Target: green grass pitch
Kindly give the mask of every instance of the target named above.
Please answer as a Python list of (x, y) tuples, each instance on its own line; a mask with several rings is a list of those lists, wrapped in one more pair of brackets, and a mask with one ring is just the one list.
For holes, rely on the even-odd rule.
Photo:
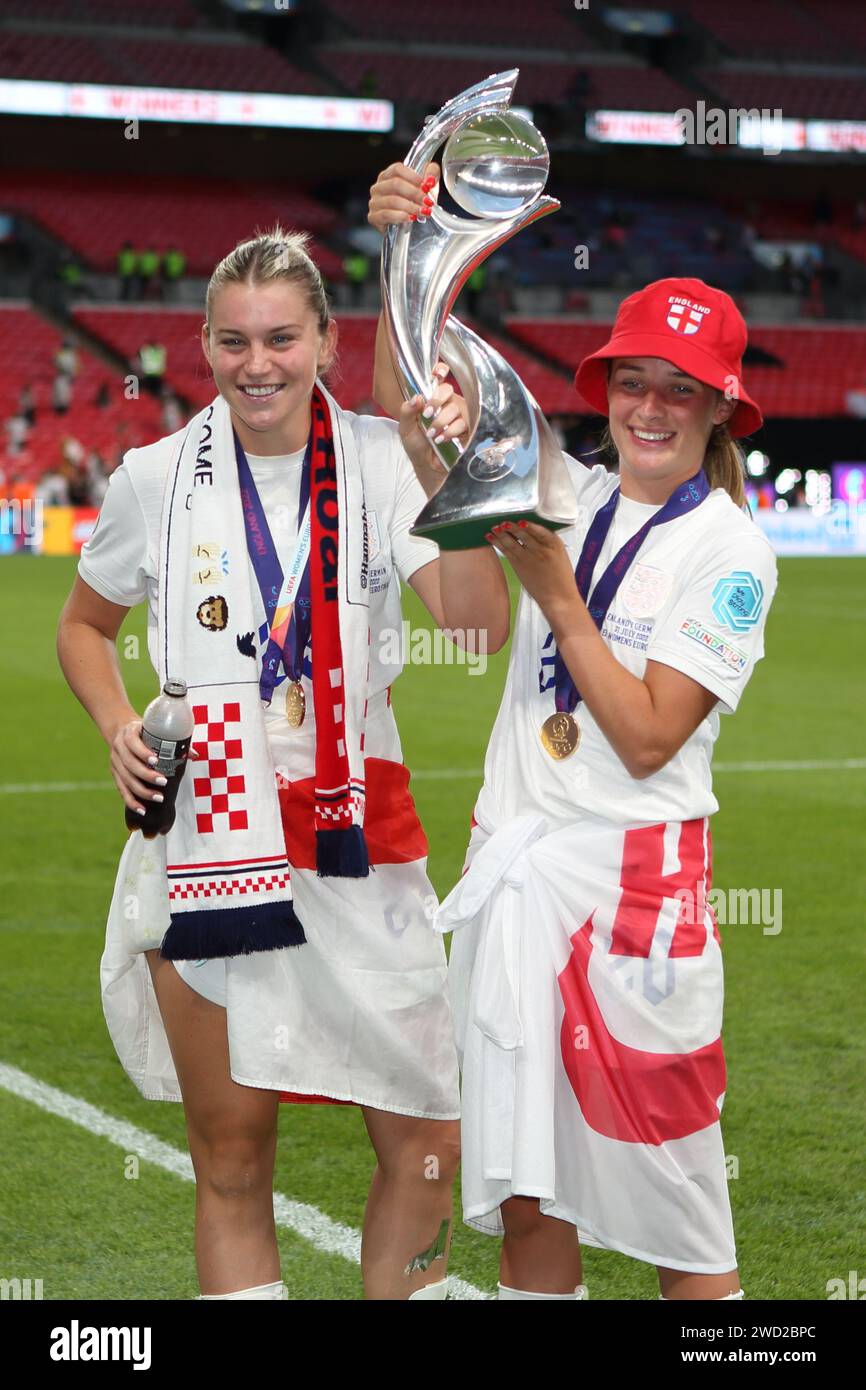
[[(862, 848), (866, 768), (717, 773), (720, 810), (713, 822), (715, 886), (783, 889), (783, 929), (765, 936), (758, 925), (721, 927), (726, 966), (725, 1045), (729, 1078), (722, 1124), (726, 1153), (738, 1159), (731, 1189), (742, 1282), (748, 1299), (824, 1299), (828, 1280), (864, 1270), (863, 1077), (866, 1068), (862, 1016), (864, 870)], [(182, 1107), (142, 1100), (118, 1063), (101, 1014), (98, 973), (106, 913), (125, 832), (121, 801), (114, 790), (6, 792), (6, 786), (108, 780), (107, 750), (64, 682), (53, 651), (56, 620), (75, 573), (75, 560), (8, 556), (0, 562), (4, 728), (3, 855), (0, 882), (0, 1060), (186, 1150)], [(121, 1148), (0, 1089), (0, 1145), (4, 1154), (0, 1215), (0, 1277), (42, 1278), (45, 1299), (186, 1299), (198, 1292), (193, 1254), (194, 1187), (144, 1161), (137, 1180), (126, 1179)], [(766, 633), (766, 652), (734, 718), (723, 719), (716, 761), (862, 759), (866, 756), (863, 690), (863, 560), (781, 560), (780, 583)], [(500, 654), (481, 678), (462, 667), (407, 667), (393, 695), (407, 763), (415, 771), (457, 770), (465, 775), (419, 778), (412, 786), (431, 843), (430, 876), (443, 894), (459, 876), (485, 743), (506, 671)], [(348, 1108), (283, 1106), (280, 1110), (276, 1189), (359, 1229), (373, 1160), (359, 1112)], [(361, 1298), (359, 1267), (281, 1230), (283, 1274), (293, 1299)], [(584, 1274), (592, 1299), (650, 1299), (658, 1293), (653, 1269), (625, 1256), (588, 1249)], [(495, 1289), (498, 1243), (470, 1232), (457, 1221), (450, 1271), (490, 1292)], [(120, 658), (132, 702), (141, 710), (157, 686), (145, 651), (143, 606), (131, 614), (121, 633), (139, 636), (139, 659)], [(403, 609), (414, 625), (423, 620), (411, 591)]]

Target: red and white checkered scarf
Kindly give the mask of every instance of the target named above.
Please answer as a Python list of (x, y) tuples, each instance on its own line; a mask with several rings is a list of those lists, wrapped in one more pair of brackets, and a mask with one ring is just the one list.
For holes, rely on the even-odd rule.
[[(186, 680), (196, 723), (192, 744), (198, 756), (179, 787), (176, 822), (167, 836), (166, 857), (171, 924), (163, 940), (162, 955), (176, 959), (201, 959), (304, 944), (305, 936), (294, 911), (275, 772), (268, 744), (259, 687), (259, 668), (238, 645), (239, 636), (259, 629), (266, 612), (249, 560), (229, 407), (220, 395), (190, 422), (166, 481), (160, 536), (158, 633), (160, 682), (175, 676)], [(320, 875), (364, 876), (369, 872), (363, 832), (364, 798), (363, 737), (369, 657), (368, 589), (362, 520), (365, 513), (360, 467), (352, 435), (332, 398), (318, 382), (312, 397), (311, 568), (313, 695), (316, 723), (315, 824)], [(222, 557), (220, 578), (201, 580), (200, 546), (213, 547)]]

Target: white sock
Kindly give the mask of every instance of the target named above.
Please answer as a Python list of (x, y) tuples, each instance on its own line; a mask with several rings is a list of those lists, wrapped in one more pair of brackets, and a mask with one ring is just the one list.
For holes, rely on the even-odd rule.
[[(729, 1299), (733, 1299), (735, 1300), (744, 1298), (744, 1291), (741, 1289), (737, 1291), (721, 1297), (720, 1299), (714, 1300), (708, 1300), (711, 1301), (724, 1301)], [(662, 1301), (672, 1301), (666, 1299), (660, 1293), (659, 1298)]]
[(287, 1289), (282, 1279), (271, 1283), (218, 1295), (197, 1295), (197, 1301), (210, 1301), (218, 1299), (246, 1300), (251, 1299), (258, 1300), (267, 1299), (288, 1300), (288, 1294)]
[(409, 1296), (409, 1301), (414, 1300), (445, 1300), (447, 1297), (447, 1278), (444, 1278), (440, 1281), (429, 1284), (417, 1290)]
[(573, 1293), (544, 1293), (518, 1290), (498, 1283), (498, 1300), (588, 1300), (588, 1293), (587, 1286), (583, 1284), (578, 1285)]

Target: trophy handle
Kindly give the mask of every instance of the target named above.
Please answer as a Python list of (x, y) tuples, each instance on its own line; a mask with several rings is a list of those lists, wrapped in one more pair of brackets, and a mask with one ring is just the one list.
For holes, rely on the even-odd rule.
[[(492, 346), (451, 315), (443, 333), (442, 352), (470, 408), (470, 431), (461, 451), (450, 441), (449, 473), (418, 517), (410, 533), (434, 539), (443, 549), (460, 549), (483, 544), (489, 527), (513, 510), (555, 530), (574, 523), (575, 495), (561, 450), (540, 407), (511, 365)], [(440, 459), (449, 446), (448, 441), (434, 448)]]

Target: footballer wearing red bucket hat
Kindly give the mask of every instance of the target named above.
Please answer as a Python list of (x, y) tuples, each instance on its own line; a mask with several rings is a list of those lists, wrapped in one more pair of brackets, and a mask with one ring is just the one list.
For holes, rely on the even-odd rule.
[(742, 357), (747, 344), (747, 331), (744, 319), (729, 295), (695, 278), (666, 278), (654, 282), (626, 298), (620, 305), (609, 341), (582, 361), (575, 375), (575, 386), (587, 403), (604, 415), (608, 414), (607, 384), (609, 359), (628, 356), (653, 357), (668, 361), (697, 380), (719, 389), (738, 403), (728, 422), (728, 431), (734, 439), (753, 433), (763, 424), (762, 412), (745, 390), (742, 380)]

